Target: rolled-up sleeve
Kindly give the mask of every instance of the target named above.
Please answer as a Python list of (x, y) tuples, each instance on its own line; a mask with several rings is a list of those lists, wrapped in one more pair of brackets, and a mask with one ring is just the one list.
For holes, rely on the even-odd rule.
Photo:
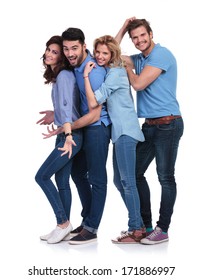
[(72, 114), (73, 106), (73, 96), (75, 92), (76, 82), (75, 78), (73, 73), (69, 71), (61, 71), (57, 77), (56, 83), (54, 89), (54, 94), (53, 92), (54, 97), (55, 123), (55, 124), (60, 125), (62, 125), (67, 122), (72, 123), (72, 118), (73, 112)]
[(106, 77), (105, 81), (104, 81), (99, 89), (94, 92), (96, 100), (97, 100), (98, 104), (103, 104), (110, 96), (114, 92), (120, 87), (119, 79), (119, 75), (116, 70), (112, 68), (113, 69), (110, 69), (106, 76)]

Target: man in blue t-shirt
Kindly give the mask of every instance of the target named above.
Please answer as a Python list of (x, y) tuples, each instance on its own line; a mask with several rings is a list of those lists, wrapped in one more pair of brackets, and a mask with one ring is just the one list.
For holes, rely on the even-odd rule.
[[(126, 20), (116, 36), (116, 40), (120, 43), (126, 33), (128, 33), (134, 45), (141, 53), (129, 56), (122, 56), (126, 63), (126, 68), (131, 85), (137, 93), (137, 112), (139, 118), (145, 118), (142, 128), (145, 138), (145, 142), (139, 142), (137, 146), (137, 160), (136, 167), (137, 185), (140, 197), (141, 205), (141, 213), (147, 232), (147, 237), (142, 239), (140, 243), (147, 244), (157, 244), (168, 240), (168, 230), (170, 223), (176, 196), (175, 165), (180, 138), (183, 134), (183, 121), (176, 96), (177, 76), (177, 65), (176, 60), (172, 53), (166, 48), (154, 43), (152, 30), (148, 21), (144, 19), (137, 19), (134, 17)], [(159, 213), (159, 219), (155, 228), (153, 229), (149, 186), (144, 175), (152, 160), (155, 159), (158, 178), (162, 188), (161, 201)]]
[[(72, 124), (72, 129), (76, 129), (84, 126), (84, 142), (83, 146), (86, 156), (89, 182), (92, 190), (90, 211), (88, 215), (79, 227), (72, 232), (79, 233), (68, 241), (71, 244), (82, 244), (94, 241), (97, 239), (97, 232), (103, 213), (105, 203), (107, 188), (107, 177), (106, 164), (111, 134), (111, 121), (109, 117), (105, 103), (97, 107), (90, 112), (89, 111), (86, 95), (84, 81), (85, 78), (83, 73), (85, 66), (88, 61), (92, 61), (96, 62), (89, 52), (86, 48), (85, 37), (81, 29), (75, 28), (69, 28), (62, 33), (63, 43), (63, 51), (68, 60), (73, 67), (76, 79), (80, 92), (81, 105), (80, 108), (82, 117)], [(97, 67), (93, 69), (89, 77), (92, 87), (94, 91), (100, 87), (105, 78), (106, 72), (105, 68), (98, 65), (95, 66)], [(89, 196), (87, 191), (85, 195), (85, 190), (78, 190), (84, 196)], [(73, 171), (75, 176), (77, 171), (76, 165)], [(98, 116), (93, 123), (92, 116)]]

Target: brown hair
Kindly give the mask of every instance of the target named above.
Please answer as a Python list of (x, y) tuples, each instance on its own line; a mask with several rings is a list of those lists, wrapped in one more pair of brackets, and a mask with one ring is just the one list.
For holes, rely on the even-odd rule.
[(149, 35), (152, 31), (152, 30), (150, 26), (150, 24), (147, 20), (143, 19), (136, 19), (133, 21), (129, 22), (128, 26), (127, 27), (127, 31), (131, 39), (131, 31), (141, 26), (144, 26), (146, 30), (148, 33)]
[(54, 83), (56, 80), (56, 78), (60, 71), (65, 69), (68, 70), (72, 70), (72, 68), (70, 65), (63, 52), (63, 40), (61, 36), (55, 35), (56, 36), (52, 36), (47, 42), (46, 45), (46, 49), (52, 44), (57, 44), (60, 48), (60, 61), (59, 61), (57, 66), (52, 70), (51, 66), (50, 65), (46, 65), (45, 60), (45, 52), (42, 57), (43, 61), (43, 65), (45, 69), (43, 76), (45, 79), (45, 84)]

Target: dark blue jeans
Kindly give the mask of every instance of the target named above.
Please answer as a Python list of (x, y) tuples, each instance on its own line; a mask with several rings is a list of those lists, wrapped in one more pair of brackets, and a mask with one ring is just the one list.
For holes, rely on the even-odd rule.
[[(96, 233), (100, 223), (102, 216), (104, 208), (106, 198), (107, 188), (107, 176), (106, 165), (110, 140), (111, 132), (111, 125), (106, 127), (102, 123), (101, 125), (91, 126), (84, 128), (84, 149), (86, 156), (87, 163), (88, 169), (88, 177), (92, 190), (91, 203), (90, 212), (87, 218), (85, 219), (84, 228), (93, 233)], [(87, 200), (88, 194), (89, 196), (88, 192), (83, 192)]]
[[(35, 179), (38, 184), (44, 192), (56, 216), (57, 224), (61, 224), (70, 219), (71, 199), (72, 201), (71, 191), (69, 182), (72, 166), (74, 156), (80, 151), (83, 141), (83, 137), (82, 130), (78, 130), (73, 132), (73, 138), (77, 146), (73, 146), (72, 155), (69, 160), (68, 155), (61, 156), (62, 152), (58, 150), (58, 147), (63, 147), (65, 140), (64, 133), (57, 135), (55, 148), (54, 149), (39, 169), (35, 177)], [(55, 180), (57, 187), (56, 187), (51, 178), (55, 174)]]
[(141, 208), (141, 213), (145, 227), (152, 227), (152, 218), (149, 186), (144, 175), (151, 162), (155, 157), (158, 179), (161, 185), (161, 198), (159, 214), (159, 219), (156, 224), (164, 231), (167, 232), (171, 221), (171, 217), (173, 213), (174, 204), (176, 199), (176, 195), (175, 166), (180, 138), (183, 134), (184, 127), (182, 118), (173, 120), (170, 124), (154, 125), (149, 125), (145, 122), (142, 127), (145, 138), (145, 142), (139, 142), (137, 146), (136, 157), (136, 165), (137, 185), (140, 198)]
[(81, 213), (82, 219), (81, 225), (84, 225), (85, 221), (88, 216), (90, 212), (91, 204), (91, 199), (92, 195), (91, 190), (91, 185), (89, 184), (88, 175), (88, 171), (86, 157), (85, 152), (83, 148), (81, 148), (81, 149), (75, 156), (73, 160), (71, 175), (72, 179), (74, 182), (77, 189), (80, 200), (81, 201), (82, 209)]

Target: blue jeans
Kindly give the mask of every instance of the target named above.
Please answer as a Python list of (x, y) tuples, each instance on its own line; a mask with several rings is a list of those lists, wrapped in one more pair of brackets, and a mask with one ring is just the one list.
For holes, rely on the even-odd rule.
[[(84, 128), (84, 150), (86, 154), (86, 157), (88, 169), (88, 177), (92, 190), (91, 195), (92, 193), (90, 212), (87, 218), (85, 219), (84, 228), (93, 233), (96, 233), (100, 223), (102, 216), (104, 208), (106, 198), (107, 188), (107, 178), (106, 163), (108, 154), (108, 150), (110, 141), (111, 129), (111, 125), (106, 127), (102, 123), (101, 125), (89, 126)], [(88, 192), (83, 192), (83, 194), (87, 200)]]
[(161, 185), (161, 200), (159, 214), (159, 219), (156, 224), (164, 231), (167, 232), (170, 224), (177, 192), (176, 190), (175, 171), (175, 166), (180, 138), (183, 134), (184, 127), (182, 118), (174, 119), (170, 124), (154, 125), (149, 125), (145, 122), (142, 127), (145, 138), (145, 142), (139, 142), (137, 146), (136, 157), (137, 186), (140, 197), (141, 208), (141, 212), (144, 224), (147, 228), (152, 227), (152, 218), (150, 198), (150, 192), (148, 184), (144, 175), (151, 162), (155, 157), (156, 163), (156, 168), (158, 176), (158, 179)]
[[(35, 179), (38, 184), (44, 192), (48, 200), (51, 205), (56, 217), (57, 224), (61, 224), (69, 220), (70, 216), (71, 202), (72, 199), (70, 186), (69, 181), (74, 156), (78, 153), (81, 148), (83, 139), (82, 130), (73, 131), (73, 138), (77, 146), (73, 146), (72, 155), (69, 160), (68, 155), (61, 156), (62, 152), (58, 150), (58, 147), (63, 147), (65, 140), (64, 133), (57, 135), (55, 148), (54, 149), (39, 169), (36, 174)], [(54, 174), (55, 176), (55, 180), (57, 187), (56, 187), (51, 179)]]
[(136, 166), (136, 148), (138, 141), (131, 137), (126, 135), (122, 135), (113, 145), (113, 157), (114, 179), (114, 183), (120, 193), (128, 211), (128, 230), (131, 231), (142, 228), (143, 226), (143, 222), (141, 217), (140, 208), (140, 201), (138, 192), (136, 184), (135, 170)]
[(88, 216), (90, 212), (91, 204), (91, 196), (92, 198), (91, 185), (89, 184), (88, 175), (88, 171), (86, 157), (85, 152), (83, 148), (81, 148), (81, 149), (74, 157), (72, 167), (71, 175), (72, 179), (74, 182), (78, 192), (82, 207), (81, 215), (83, 219), (82, 220), (81, 225), (84, 225), (85, 221)]

